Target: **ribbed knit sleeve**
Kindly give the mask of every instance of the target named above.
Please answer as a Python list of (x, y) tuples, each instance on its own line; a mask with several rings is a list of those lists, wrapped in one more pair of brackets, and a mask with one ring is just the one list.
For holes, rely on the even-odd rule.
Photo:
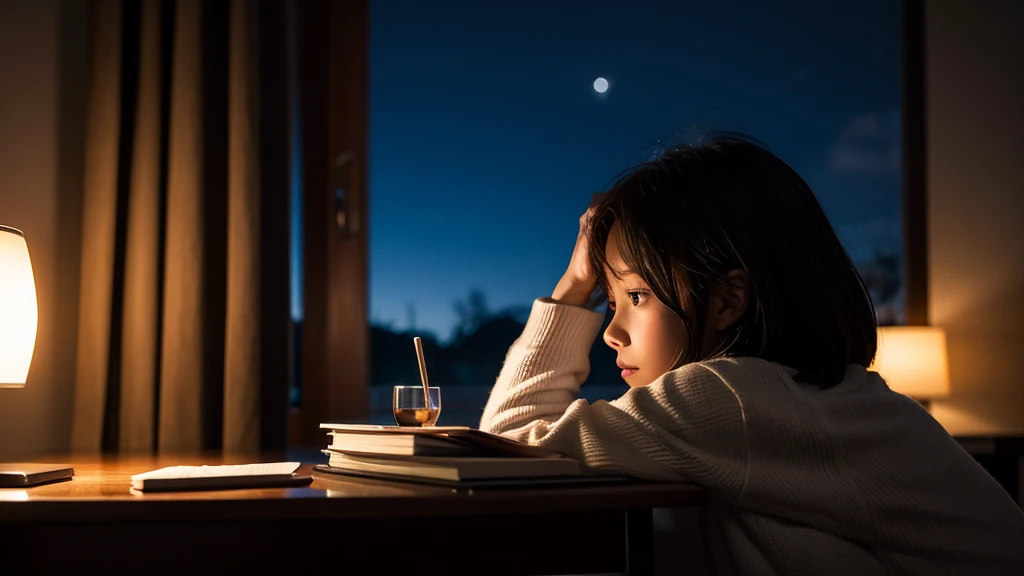
[(700, 364), (691, 364), (666, 374), (648, 386), (631, 389), (617, 400), (590, 403), (578, 398), (579, 387), (589, 373), (589, 352), (601, 324), (601, 314), (540, 299), (535, 303), (523, 334), (511, 348), (484, 412), (479, 428), (545, 447), (575, 458), (590, 468), (650, 479), (671, 480), (691, 480), (716, 493), (717, 497), (736, 502), (741, 498), (746, 475), (746, 441), (742, 406), (734, 392), (711, 370)]

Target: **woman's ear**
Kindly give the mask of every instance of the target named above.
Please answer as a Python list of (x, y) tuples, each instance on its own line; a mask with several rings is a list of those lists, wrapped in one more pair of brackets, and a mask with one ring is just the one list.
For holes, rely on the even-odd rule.
[(708, 321), (707, 326), (715, 331), (723, 332), (739, 321), (746, 311), (750, 301), (750, 283), (748, 274), (744, 271), (737, 269), (728, 273), (725, 278), (725, 284), (717, 283), (712, 283), (709, 293)]

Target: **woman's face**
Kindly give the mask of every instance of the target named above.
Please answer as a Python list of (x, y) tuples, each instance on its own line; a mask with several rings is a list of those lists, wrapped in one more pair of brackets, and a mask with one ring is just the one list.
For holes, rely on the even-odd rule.
[[(622, 377), (630, 387), (646, 386), (663, 374), (674, 369), (682, 356), (686, 333), (683, 322), (656, 298), (648, 285), (639, 275), (628, 269), (618, 249), (618, 224), (613, 224), (606, 245), (606, 256), (609, 268), (606, 272), (609, 306), (614, 312), (613, 319), (604, 334), (604, 342), (618, 353), (617, 363), (622, 372)], [(620, 278), (616, 277), (612, 270), (618, 271)]]

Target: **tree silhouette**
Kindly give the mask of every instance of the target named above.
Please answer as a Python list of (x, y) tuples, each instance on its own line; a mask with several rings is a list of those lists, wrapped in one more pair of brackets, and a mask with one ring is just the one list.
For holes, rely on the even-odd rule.
[[(532, 305), (512, 306), (492, 312), (487, 304), (487, 297), (480, 289), (472, 289), (465, 299), (453, 304), (458, 319), (452, 337), (447, 345), (440, 343), (435, 335), (410, 330), (398, 331), (389, 325), (371, 324), (371, 384), (377, 386), (413, 385), (420, 381), (412, 340), (415, 335), (423, 339), (424, 353), (432, 383), (447, 386), (489, 387), (493, 385), (502, 367), (509, 348), (522, 333)], [(616, 352), (604, 344), (599, 336), (590, 353), (591, 370), (586, 386), (625, 387), (615, 364)], [(602, 331), (610, 319), (606, 317)]]
[(430, 333), (411, 331), (396, 331), (387, 326), (376, 324), (370, 324), (370, 385), (388, 386), (403, 385), (416, 385), (420, 383), (420, 378), (413, 338), (419, 336), (422, 340), (425, 359), (432, 383), (446, 383), (452, 380), (448, 349), (440, 345), (434, 335)]
[(476, 331), (480, 325), (487, 321), (491, 316), (486, 301), (486, 295), (479, 288), (473, 288), (469, 293), (465, 301), (454, 301), (453, 306), (457, 319), (451, 339), (453, 343), (461, 342)]

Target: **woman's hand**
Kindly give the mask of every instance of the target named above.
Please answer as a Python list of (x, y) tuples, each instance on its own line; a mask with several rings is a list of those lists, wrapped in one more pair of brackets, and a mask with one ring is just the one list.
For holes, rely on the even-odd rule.
[(597, 193), (592, 196), (590, 205), (586, 211), (579, 219), (579, 230), (575, 246), (567, 269), (553, 291), (552, 299), (561, 303), (571, 305), (584, 307), (588, 305), (597, 287), (597, 277), (590, 264), (588, 234), (596, 207), (603, 197), (605, 193)]

